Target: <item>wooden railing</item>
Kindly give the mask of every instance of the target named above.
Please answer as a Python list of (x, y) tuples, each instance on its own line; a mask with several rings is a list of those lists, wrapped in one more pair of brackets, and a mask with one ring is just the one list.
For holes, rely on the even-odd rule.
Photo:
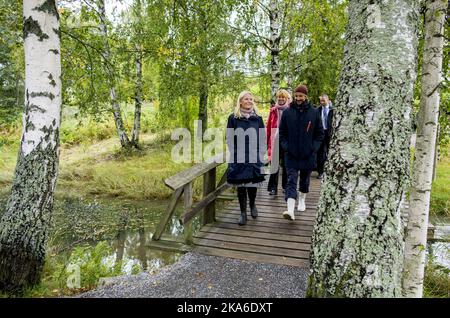
[[(225, 154), (222, 153), (209, 160), (209, 163), (203, 163), (197, 164), (175, 175), (165, 179), (165, 185), (174, 191), (172, 195), (167, 208), (155, 230), (151, 241), (160, 241), (162, 236), (176, 209), (179, 198), (183, 195), (184, 201), (183, 212), (180, 218), (180, 222), (184, 227), (184, 244), (192, 244), (193, 238), (191, 220), (203, 210), (202, 225), (215, 222), (215, 202), (218, 196), (224, 191), (230, 187), (226, 182), (226, 172), (225, 172), (216, 187), (216, 173), (217, 167), (226, 162), (224, 158)], [(193, 183), (195, 179), (203, 175), (203, 196), (201, 201), (193, 204)], [(155, 243), (151, 245), (156, 247)], [(161, 247), (160, 243), (157, 247)]]

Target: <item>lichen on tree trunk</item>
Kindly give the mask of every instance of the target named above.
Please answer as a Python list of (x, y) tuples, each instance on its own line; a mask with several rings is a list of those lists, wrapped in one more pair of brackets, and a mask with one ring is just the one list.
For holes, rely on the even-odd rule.
[(59, 27), (59, 17), (54, 0), (28, 0), (23, 3), (24, 25), (25, 82), (25, 107), (23, 117), (23, 128), (22, 137), (11, 194), (5, 211), (0, 222), (0, 290), (17, 294), (25, 288), (38, 282), (44, 265), (46, 240), (53, 206), (53, 193), (56, 185), (59, 157), (59, 132), (61, 113), (61, 75)]
[(53, 207), (53, 196), (58, 168), (58, 144), (54, 147), (49, 147), (45, 149), (37, 148), (26, 156), (20, 155), (17, 165), (12, 193), (7, 205), (6, 214), (1, 218), (0, 235), (0, 290), (14, 293), (38, 282), (45, 260), (45, 249), (47, 238), (47, 233), (50, 226), (51, 214)]
[(416, 61), (418, 17), (418, 1), (406, 0), (370, 1), (349, 1), (349, 23), (347, 27), (345, 52), (335, 109), (334, 134), (332, 138), (325, 178), (318, 207), (318, 213), (312, 241), (311, 262), (311, 272), (308, 290), (309, 297), (401, 297), (401, 276), (403, 256), (403, 229), (400, 214), (408, 184), (410, 154), (409, 149), (413, 88), (416, 75), (415, 69)]

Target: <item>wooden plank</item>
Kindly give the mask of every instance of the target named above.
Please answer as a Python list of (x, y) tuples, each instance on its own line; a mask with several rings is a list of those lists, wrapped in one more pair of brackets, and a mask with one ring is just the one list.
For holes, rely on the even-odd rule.
[[(302, 225), (309, 228), (313, 228), (314, 224), (313, 222), (309, 221), (305, 221), (301, 219), (297, 218), (297, 214), (296, 219), (293, 221), (287, 220), (283, 218), (270, 218), (258, 217), (257, 219), (253, 219), (249, 217), (247, 222), (249, 222), (253, 223), (257, 225), (263, 225), (270, 226), (268, 225), (277, 226), (283, 226)], [(224, 219), (231, 220), (236, 220), (239, 218), (238, 217), (231, 214), (221, 214), (221, 215), (217, 217), (217, 220)]]
[[(193, 201), (192, 190), (192, 188), (193, 182), (191, 182), (184, 186), (184, 211), (188, 211), (191, 209)], [(184, 223), (184, 237), (185, 243), (189, 245), (193, 244), (193, 232), (192, 223), (188, 224)]]
[(311, 244), (295, 242), (274, 240), (263, 238), (247, 237), (249, 236), (231, 235), (218, 233), (200, 232), (194, 238), (208, 240), (208, 239), (226, 242), (245, 244), (250, 244), (260, 246), (274, 247), (276, 248), (285, 249), (300, 250), (309, 251)]
[(228, 194), (220, 194), (222, 195), (218, 195), (217, 199), (224, 200), (228, 200), (232, 201), (236, 199), (236, 195), (232, 194), (234, 195)]
[(210, 162), (200, 163), (195, 165), (188, 169), (184, 170), (179, 173), (168, 178), (164, 181), (167, 186), (174, 190), (178, 189), (182, 187), (188, 183), (191, 182), (200, 176), (215, 168), (225, 162), (224, 157), (224, 153), (216, 155), (212, 158)]
[[(276, 203), (271, 203), (269, 202), (262, 205), (260, 204), (261, 202), (256, 201), (256, 205), (257, 207), (262, 206), (270, 207), (280, 209), (280, 208), (285, 209), (286, 209), (287, 205), (285, 204), (281, 205)], [(311, 210), (316, 210), (317, 208), (317, 204), (309, 204), (307, 201), (306, 203), (306, 208)], [(226, 206), (234, 207), (238, 206), (238, 202), (233, 202), (235, 201), (231, 202)]]
[[(313, 228), (313, 226), (304, 225), (300, 225), (299, 226), (298, 221), (290, 221), (286, 220), (285, 219), (286, 223), (263, 222), (259, 222), (256, 220), (252, 220), (251, 217), (248, 221), (246, 226), (252, 224), (256, 226), (271, 228), (288, 229), (296, 230), (301, 231), (308, 232), (312, 234)], [(220, 222), (237, 223), (237, 220), (234, 218), (219, 217), (216, 220)]]
[(232, 250), (225, 250), (214, 248), (200, 246), (196, 246), (194, 250), (196, 252), (206, 255), (231, 258), (244, 260), (253, 262), (262, 263), (277, 264), (282, 265), (295, 266), (309, 268), (309, 261), (304, 259), (295, 258), (279, 256), (274, 256), (249, 252), (236, 251)]
[[(259, 212), (257, 219), (258, 220), (263, 222), (267, 221), (268, 222), (285, 223), (288, 221), (280, 214), (271, 214), (267, 215)], [(306, 217), (301, 215), (300, 216), (296, 215), (294, 220), (298, 221), (297, 220), (302, 222), (302, 224), (314, 225), (315, 223), (315, 218)], [(234, 217), (238, 219), (240, 215), (241, 214), (235, 211), (231, 211), (233, 212), (223, 213), (222, 213), (217, 216), (224, 217)]]
[(269, 234), (269, 233), (286, 235), (293, 236), (305, 237), (311, 239), (312, 233), (311, 231), (304, 231), (292, 228), (288, 229), (289, 228), (277, 228), (257, 226), (258, 225), (247, 223), (247, 226), (239, 226), (236, 221), (231, 223), (229, 222), (217, 222), (210, 226), (217, 228), (230, 229), (236, 229), (245, 232), (245, 231), (256, 232), (264, 234)]
[(428, 224), (427, 233), (427, 239), (429, 240), (433, 240), (435, 236), (435, 228), (433, 224), (429, 222)]
[(152, 240), (159, 240), (165, 229), (175, 210), (178, 200), (181, 195), (183, 191), (183, 188), (179, 188), (173, 193), (166, 211), (162, 216), (160, 221), (158, 224), (152, 237)]
[(217, 199), (217, 196), (223, 191), (230, 187), (230, 185), (226, 184), (222, 184), (219, 188), (215, 189), (212, 193), (209, 194), (199, 202), (194, 205), (182, 215), (181, 220), (182, 224), (186, 224), (191, 221), (193, 217), (202, 210)]
[[(213, 168), (204, 174), (203, 185), (203, 196), (205, 199), (209, 196), (208, 195), (214, 192), (216, 187), (216, 168)], [(213, 223), (215, 220), (215, 202), (214, 200), (205, 206), (203, 216), (203, 225), (210, 223)]]
[(211, 239), (200, 239), (194, 238), (194, 242), (196, 246), (212, 247), (224, 249), (229, 250), (234, 250), (268, 255), (301, 258), (308, 260), (309, 256), (309, 251), (285, 249), (273, 247), (261, 246), (251, 244), (243, 243), (238, 243), (219, 241)]
[(233, 235), (256, 238), (262, 238), (280, 241), (294, 242), (305, 243), (311, 243), (311, 237), (307, 237), (294, 235), (285, 234), (283, 233), (261, 232), (249, 230), (237, 229), (230, 227), (219, 227), (212, 225), (208, 225), (201, 228), (199, 232), (215, 233)]
[[(264, 209), (260, 207), (256, 207), (258, 208), (258, 215), (264, 216), (265, 217), (282, 218), (282, 213), (287, 209), (280, 209), (276, 210), (270, 209)], [(295, 214), (310, 220), (315, 220), (316, 216), (315, 212), (305, 211), (300, 212), (296, 211), (295, 210)], [(240, 214), (240, 210), (237, 208), (225, 208), (220, 210), (222, 211), (218, 213), (220, 214), (236, 214), (236, 213)]]
[(165, 240), (161, 240), (153, 241), (155, 240), (151, 240), (146, 243), (146, 246), (150, 248), (155, 249), (171, 252), (185, 253), (190, 251), (193, 249), (192, 247), (179, 242), (169, 241)]
[[(285, 209), (274, 210), (270, 209), (264, 209), (258, 206), (257, 205), (259, 215), (267, 217), (273, 217), (278, 218), (282, 217), (282, 212), (286, 211), (285, 210)], [(301, 212), (295, 211), (296, 218), (299, 214), (300, 217), (311, 220), (315, 220), (316, 216), (315, 212), (312, 212), (307, 210)], [(234, 208), (230, 207), (230, 208), (223, 208), (219, 214), (236, 214), (236, 213), (240, 214), (240, 211), (238, 207)]]

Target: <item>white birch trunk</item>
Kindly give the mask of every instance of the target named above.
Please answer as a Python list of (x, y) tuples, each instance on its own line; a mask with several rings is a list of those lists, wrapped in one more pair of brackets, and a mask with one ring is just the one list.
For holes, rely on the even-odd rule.
[(269, 6), (270, 32), (270, 39), (271, 63), (271, 97), (275, 102), (276, 98), (276, 92), (278, 91), (280, 83), (280, 62), (279, 58), (280, 50), (280, 43), (281, 39), (279, 17), (278, 0), (271, 0)]
[(39, 281), (45, 259), (45, 249), (53, 205), (53, 196), (57, 179), (59, 159), (59, 132), (61, 113), (61, 74), (59, 20), (55, 0), (23, 0), (25, 69), (25, 105), (23, 117), (23, 130), (11, 195), (7, 204), (6, 211), (0, 221), (0, 290), (15, 293)]
[[(119, 103), (117, 102), (115, 86), (114, 75), (110, 70), (109, 74), (110, 95), (112, 108), (115, 121), (116, 128), (120, 141), (122, 147), (128, 147), (130, 143), (126, 132), (124, 126), (121, 113), (121, 109)], [(105, 64), (110, 61), (110, 49), (108, 41), (108, 36), (106, 19), (105, 6), (104, 0), (98, 0), (98, 8), (100, 19), (100, 29), (105, 41), (103, 53), (104, 57), (107, 62)], [(108, 64), (107, 67), (109, 69)]]
[(136, 66), (137, 78), (135, 96), (135, 105), (134, 122), (132, 136), (132, 142), (133, 146), (137, 148), (139, 145), (139, 140), (141, 120), (142, 102), (142, 52), (140, 46), (137, 46), (137, 51), (138, 49), (136, 60)]
[(328, 164), (318, 207), (318, 212), (312, 240), (311, 261), (311, 271), (308, 293), (309, 297), (400, 297), (403, 256), (403, 228), (401, 220), (401, 209), (409, 181), (409, 147), (413, 90), (416, 74), (416, 60), (418, 17), (418, 1), (404, 0), (351, 0), (349, 4), (349, 22), (346, 33), (346, 44), (342, 72), (336, 100), (334, 125), (335, 133), (332, 138)]
[[(142, 68), (143, 56), (141, 44), (136, 43), (136, 61), (135, 59), (136, 67), (136, 75), (135, 102), (135, 108), (133, 129), (132, 136), (132, 145), (137, 148), (139, 147), (139, 140), (141, 120), (142, 98), (143, 85), (142, 84)], [(142, 8), (140, 0), (135, 1), (136, 8), (135, 9), (136, 13), (137, 25), (137, 41), (140, 41), (142, 36), (141, 27), (142, 19), (141, 12)]]
[(427, 232), (429, 211), (437, 133), (440, 97), (439, 90), (442, 80), (443, 36), (445, 13), (447, 6), (447, 1), (441, 0), (428, 0), (426, 4), (425, 29), (425, 39), (423, 56), (422, 79), (422, 92), (418, 123), (414, 165), (410, 201), (410, 208), (405, 245), (405, 254), (403, 284), (403, 296), (408, 297), (418, 298), (422, 297), (427, 237)]

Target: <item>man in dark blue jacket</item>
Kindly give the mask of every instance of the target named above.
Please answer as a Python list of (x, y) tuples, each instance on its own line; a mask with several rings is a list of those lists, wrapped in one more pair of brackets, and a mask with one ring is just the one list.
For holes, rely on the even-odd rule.
[[(299, 211), (306, 211), (305, 203), (306, 195), (309, 191), (310, 176), (312, 171), (316, 166), (316, 156), (320, 146), (324, 138), (324, 133), (320, 115), (317, 109), (312, 106), (308, 100), (308, 91), (306, 85), (299, 85), (294, 92), (294, 99), (289, 108), (284, 111), (281, 118), (279, 129), (279, 136), (280, 144), (285, 153), (285, 164), (287, 171), (288, 178), (285, 195), (288, 210), (283, 213), (283, 217), (294, 221), (295, 200), (299, 197), (298, 208)], [(300, 192), (297, 196), (297, 183), (299, 171), (300, 173)]]

